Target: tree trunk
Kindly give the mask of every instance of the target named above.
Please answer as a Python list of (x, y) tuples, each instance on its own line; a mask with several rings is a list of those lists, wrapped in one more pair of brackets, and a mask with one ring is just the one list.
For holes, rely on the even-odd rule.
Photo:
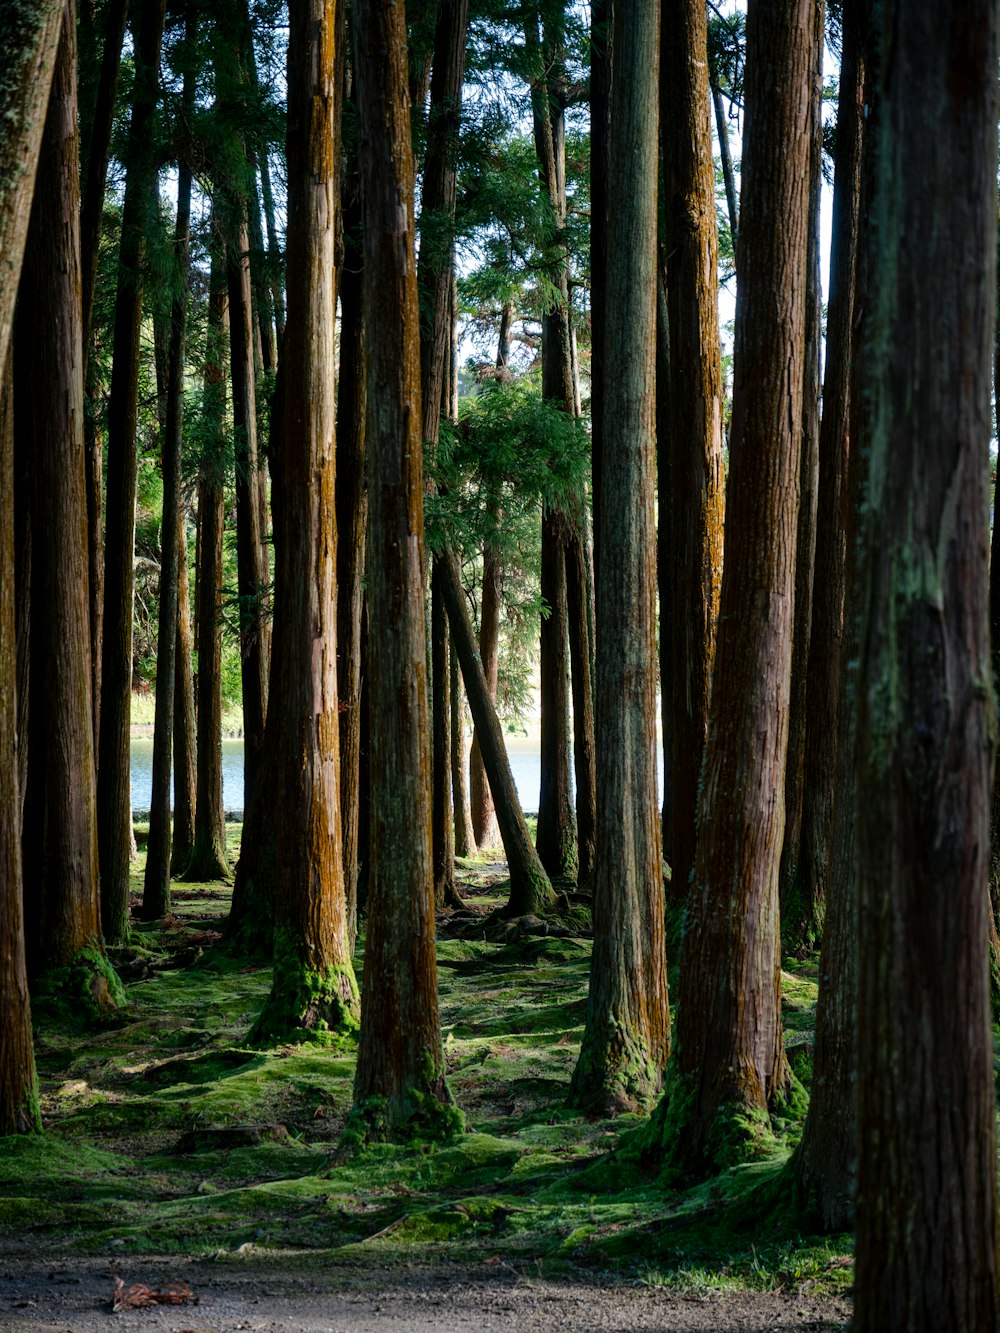
[[(663, 789), (661, 795), (661, 831), (664, 859), (673, 866), (674, 854), (672, 845), (674, 793), (674, 656), (672, 639), (674, 631), (674, 592), (671, 517), (672, 505), (671, 452), (670, 332), (665, 276), (665, 239), (661, 224), (657, 281), (656, 365), (657, 529), (657, 561), (661, 740), (663, 756)], [(676, 908), (682, 906), (686, 898), (687, 885), (671, 872), (669, 900), (675, 909), (672, 915), (677, 920)]]
[(227, 237), (227, 269), (232, 380), (237, 516), (237, 556), (244, 726), (244, 811), (250, 810), (261, 761), (267, 700), (267, 632), (264, 607), (266, 575), (263, 567), (256, 410), (250, 273), (245, 205), (230, 200), (229, 216), (238, 215), (238, 224), (231, 221)]
[[(859, 1330), (995, 1329), (999, 1320), (994, 1075), (987, 974), (989, 789), (995, 740), (987, 612), (987, 443), (991, 435), (990, 378), (995, 311), (997, 11), (987, 0), (954, 0), (936, 7), (894, 2), (876, 10), (880, 58), (874, 129), (878, 157), (871, 236), (871, 321), (864, 356), (871, 425), (865, 535), (866, 597), (858, 701), (859, 995), (857, 1251), (854, 1326)], [(914, 217), (925, 219), (916, 252), (909, 249)]]
[(108, 453), (105, 560), (105, 608), (103, 622), (100, 744), (98, 768), (98, 824), (102, 926), (106, 942), (121, 945), (129, 935), (129, 853), (132, 834), (130, 768), (130, 719), (132, 652), (139, 347), (146, 250), (146, 217), (156, 178), (153, 134), (158, 92), (158, 73), (165, 0), (142, 0), (135, 41), (136, 72), (122, 220), (118, 283), (115, 310), (113, 364), (108, 417)]
[(676, 1165), (697, 1176), (752, 1152), (767, 1125), (768, 1109), (782, 1097), (790, 1082), (781, 1033), (778, 916), (778, 875), (784, 820), (784, 764), (788, 722), (803, 376), (810, 100), (814, 0), (751, 1), (747, 21), (747, 119), (743, 161), (744, 181), (736, 319), (734, 409), (720, 614), (693, 875), (681, 963), (676, 1056), (656, 1126), (663, 1148)]
[(555, 901), (553, 890), (530, 837), (514, 783), (500, 725), (477, 648), (456, 559), (447, 549), (437, 560), (443, 570), (442, 586), (453, 641), (455, 645), (477, 734), (481, 739), (481, 755), (494, 802), (497, 820), (510, 875), (510, 895), (503, 912), (509, 916), (537, 915), (550, 911)]
[(178, 877), (185, 872), (191, 859), (194, 843), (194, 822), (196, 803), (196, 729), (193, 666), (194, 639), (191, 620), (188, 560), (186, 504), (183, 499), (179, 508), (177, 535), (178, 551), (178, 619), (175, 668), (174, 745), (174, 799), (171, 874)]
[(344, 205), (345, 264), (340, 274), (341, 328), (337, 428), (337, 588), (338, 695), (340, 702), (340, 812), (349, 939), (353, 947), (357, 934), (359, 857), (366, 855), (359, 847), (359, 832), (362, 656), (361, 635), (367, 520), (366, 462), (367, 350), (363, 313), (360, 180), (356, 158), (351, 164), (341, 195)]
[(599, 1114), (613, 1114), (645, 1103), (659, 1092), (670, 1046), (661, 847), (655, 759), (656, 715), (654, 453), (657, 199), (657, 86), (659, 59), (659, 6), (655, 0), (636, 0), (628, 16), (619, 8), (613, 31), (616, 71), (611, 103), (608, 196), (620, 201), (609, 217), (604, 365), (616, 367), (604, 388), (604, 446), (602, 462), (602, 568), (597, 593), (597, 759), (601, 801), (598, 811), (594, 892), (594, 944), (586, 1026), (571, 1089), (574, 1102)]
[[(864, 493), (860, 444), (865, 428), (854, 315), (866, 302), (859, 285), (863, 263), (857, 252), (862, 201), (865, 79), (865, 31), (869, 25), (859, 0), (848, 0), (843, 9), (843, 34), (827, 344), (827, 368), (822, 419), (815, 607), (810, 651), (806, 777), (800, 877), (807, 897), (810, 878), (825, 894), (828, 905), (824, 927), (811, 1095), (802, 1141), (792, 1161), (802, 1212), (826, 1231), (839, 1232), (852, 1227), (857, 1146), (857, 890), (855, 768), (857, 676), (861, 611), (857, 565), (857, 538), (860, 498)], [(865, 172), (866, 216), (871, 169)], [(864, 157), (871, 159), (871, 141), (864, 145)]]
[(608, 201), (607, 183), (611, 175), (608, 155), (612, 62), (611, 34), (616, 0), (591, 0), (590, 153), (591, 222), (590, 231), (591, 301), (591, 387), (593, 554), (595, 588), (600, 578), (600, 526), (603, 449), (604, 396), (607, 374), (604, 363), (606, 266), (607, 262)]
[(733, 254), (737, 251), (739, 223), (738, 202), (735, 181), (735, 176), (728, 132), (728, 119), (725, 109), (717, 72), (713, 61), (709, 69), (716, 125), (720, 147), (720, 154)]
[(5, 6), (0, 16), (0, 179), (7, 182), (0, 195), (0, 366), (6, 366), (11, 338), (15, 302), (18, 290), (44, 123), (63, 19), (62, 0), (25, 0), (14, 6)]
[(549, 613), (542, 616), (540, 632), (540, 785), (536, 845), (539, 858), (549, 877), (575, 879), (578, 867), (575, 824), (570, 781), (568, 622), (565, 551), (566, 543), (565, 525), (561, 511), (548, 509), (542, 519), (541, 594)]
[[(15, 640), (15, 615), (13, 429), (13, 372), (8, 341), (0, 384), (0, 955), (5, 961), (0, 973), (0, 1135), (41, 1130), (25, 957), (21, 867), (21, 804), (19, 795), (16, 729), (17, 650)], [(11, 327), (5, 310), (0, 329)], [(0, 47), (6, 57), (14, 55), (10, 48)], [(61, 22), (64, 7), (56, 9)]]
[(336, 648), (336, 539), (334, 427), (336, 401), (334, 371), (335, 316), (334, 211), (330, 203), (338, 183), (334, 176), (334, 17), (332, 0), (312, 0), (290, 11), (287, 150), (289, 199), (287, 272), (288, 316), (284, 352), (282, 457), (278, 501), (282, 512), (276, 571), (275, 673), (282, 686), (272, 699), (269, 732), (274, 767), (278, 857), (275, 900), (274, 969), (271, 991), (252, 1034), (258, 1041), (319, 1036), (356, 1027), (359, 1001), (348, 940), (339, 811), (340, 762)]
[[(179, 165), (175, 242), (178, 286), (173, 299), (168, 334), (166, 402), (161, 451), (163, 492), (157, 664), (149, 835), (141, 912), (145, 920), (156, 920), (171, 910), (170, 877), (172, 839), (171, 820), (171, 778), (179, 617), (179, 526), (182, 522), (181, 461), (183, 433), (183, 396), (190, 245), (192, 172), (189, 163), (182, 159)], [(185, 74), (183, 100), (188, 113), (194, 108), (194, 77), (190, 67)], [(186, 44), (193, 45), (194, 21), (189, 7), (185, 35)]]
[(104, 957), (100, 931), (96, 815), (96, 783), (92, 722), (83, 418), (82, 328), (79, 300), (80, 262), (75, 12), (68, 4), (46, 121), (24, 267), (17, 330), (30, 359), (30, 372), (19, 377), (14, 409), (31, 471), (32, 528), (47, 535), (34, 546), (31, 572), (29, 785), (34, 799), (26, 806), (24, 832), (24, 889), (38, 922), (33, 970), (42, 990), (88, 997), (95, 1013), (104, 1013), (122, 998), (120, 984)]
[(268, 240), (268, 260), (275, 318), (276, 346), (279, 350), (283, 340), (285, 327), (284, 298), (280, 267), (281, 263), (281, 254), (278, 240), (271, 184), (269, 160), (265, 152), (260, 161), (261, 186)]
[(449, 678), (451, 721), (451, 775), (454, 822), (455, 855), (465, 858), (473, 857), (476, 851), (476, 843), (471, 817), (466, 779), (465, 756), (465, 729), (460, 670), (456, 651), (453, 642), (450, 646), (450, 671)]
[(661, 106), (667, 263), (666, 280), (669, 326), (671, 618), (660, 630), (669, 637), (672, 660), (671, 896), (678, 906), (686, 899), (694, 859), (696, 807), (707, 726), (722, 569), (725, 494), (722, 432), (723, 388), (718, 319), (718, 257), (708, 75), (706, 10), (702, 0), (669, 0), (664, 10), (661, 43)]
[(851, 385), (856, 311), (855, 292), (860, 198), (863, 118), (862, 23), (854, 3), (845, 4), (834, 198), (825, 382), (821, 425), (814, 589), (806, 697), (806, 733), (802, 799), (802, 823), (792, 905), (807, 930), (815, 919), (815, 906), (826, 900), (830, 887), (834, 808), (840, 798), (838, 742), (844, 660), (853, 661), (856, 653), (843, 656), (848, 539), (847, 481), (850, 458)]
[(454, 860), (455, 848), (451, 793), (451, 738), (450, 647), (446, 615), (440, 583), (440, 571), (435, 567), (431, 581), (431, 642), (433, 710), (432, 715), (432, 861), (435, 902), (437, 906), (461, 906), (455, 882)]
[(809, 168), (809, 206), (802, 442), (800, 470), (800, 496), (796, 548), (796, 576), (788, 748), (786, 758), (785, 797), (786, 817), (779, 882), (780, 909), (785, 947), (803, 953), (816, 946), (822, 930), (823, 900), (803, 902), (796, 893), (803, 815), (808, 714), (807, 707), (808, 667), (813, 618), (819, 473), (820, 393), (820, 366), (822, 331), (822, 287), (820, 267), (820, 212), (822, 177), (822, 144), (823, 55), (825, 0), (816, 0), (814, 20), (817, 27), (811, 101), (811, 146)]
[[(490, 702), (495, 707), (498, 678), (498, 657), (502, 570), (498, 549), (487, 544), (483, 553), (482, 593), (480, 603), (479, 654)], [(481, 850), (498, 845), (499, 834), (493, 797), (486, 775), (478, 730), (474, 730), (470, 756), (470, 785), (471, 815), (477, 847)]]
[(596, 758), (594, 711), (592, 610), (593, 606), (593, 562), (585, 500), (581, 501), (572, 519), (576, 535), (565, 547), (566, 580), (574, 735), (574, 768), (576, 784), (576, 810), (578, 862), (577, 877), (581, 886), (590, 884), (594, 871), (596, 824)]
[(185, 877), (193, 883), (227, 879), (229, 871), (225, 841), (222, 766), (221, 726), (222, 576), (224, 524), (225, 428), (225, 376), (224, 372), (227, 304), (226, 281), (217, 253), (213, 254), (210, 280), (202, 427), (202, 451), (198, 487), (198, 565), (196, 578), (198, 675), (197, 734), (197, 771), (194, 842)]
[(371, 686), (371, 853), (361, 1029), (354, 1097), (364, 1136), (434, 1136), (453, 1132), (462, 1124), (445, 1082), (437, 996), (431, 849), (430, 768), (424, 594), (422, 439), (420, 405), (420, 334), (414, 247), (414, 204), (405, 15), (391, 0), (375, 0), (353, 9), (355, 66), (364, 206), (364, 303), (369, 342), (369, 663)]

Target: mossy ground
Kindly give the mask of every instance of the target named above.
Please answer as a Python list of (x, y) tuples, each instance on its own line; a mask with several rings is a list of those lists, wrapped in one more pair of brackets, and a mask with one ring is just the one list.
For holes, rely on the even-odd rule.
[[(522, 936), (501, 944), (474, 938), (440, 938), (438, 958), (448, 1080), (469, 1131), (451, 1143), (372, 1144), (356, 1155), (343, 1151), (341, 1135), (351, 1105), (355, 1047), (349, 1039), (325, 1050), (301, 1044), (254, 1050), (246, 1040), (270, 987), (270, 969), (244, 964), (218, 945), (231, 890), (226, 886), (176, 885), (169, 919), (135, 925), (135, 948), (117, 960), (127, 978), (127, 1003), (101, 1025), (82, 1032), (43, 1019), (36, 1034), (45, 1136), (0, 1139), (0, 1231), (43, 1250), (87, 1253), (232, 1254), (283, 1263), (314, 1259), (375, 1271), (389, 1264), (499, 1264), (553, 1276), (586, 1269), (684, 1289), (844, 1289), (851, 1279), (848, 1239), (804, 1239), (786, 1221), (763, 1233), (755, 1212), (738, 1203), (780, 1172), (800, 1126), (789, 1121), (766, 1159), (728, 1172), (693, 1190), (674, 1192), (613, 1151), (639, 1116), (607, 1120), (575, 1114), (565, 1105), (585, 1015), (590, 946), (583, 930), (563, 936)], [(789, 963), (785, 1017), (795, 1073), (809, 1083), (816, 963)], [(506, 895), (502, 866), (482, 860), (459, 862), (459, 877), (468, 909), (485, 917)], [(141, 891), (142, 856), (133, 867), (135, 899)], [(228, 827), (234, 855), (240, 827)]]

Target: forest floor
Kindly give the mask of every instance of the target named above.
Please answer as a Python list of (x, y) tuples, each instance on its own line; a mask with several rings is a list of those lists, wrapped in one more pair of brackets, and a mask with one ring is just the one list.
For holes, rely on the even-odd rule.
[[(791, 1126), (760, 1160), (687, 1191), (673, 1190), (613, 1153), (639, 1117), (605, 1121), (570, 1112), (564, 1102), (584, 1022), (590, 944), (585, 933), (488, 943), (443, 914), (438, 951), (442, 1018), (451, 1088), (466, 1118), (468, 1133), (451, 1144), (376, 1145), (345, 1161), (337, 1143), (352, 1101), (353, 1046), (250, 1048), (245, 1037), (269, 987), (270, 970), (232, 958), (218, 943), (230, 889), (177, 884), (170, 918), (136, 926), (136, 944), (126, 965), (128, 1005), (98, 1029), (42, 1018), (36, 1032), (45, 1135), (0, 1140), (0, 1329), (87, 1332), (109, 1326), (202, 1333), (236, 1330), (581, 1330), (821, 1330), (847, 1326), (853, 1270), (849, 1237), (806, 1237), (745, 1207), (747, 1194), (780, 1173), (799, 1127)], [(795, 1069), (808, 1084), (815, 996), (815, 960), (786, 965), (785, 1032)], [(485, 915), (505, 897), (504, 866), (462, 861), (459, 874), (468, 907)], [(172, 1283), (175, 1303), (111, 1311), (116, 1285)], [(139, 895), (142, 860), (133, 869)]]

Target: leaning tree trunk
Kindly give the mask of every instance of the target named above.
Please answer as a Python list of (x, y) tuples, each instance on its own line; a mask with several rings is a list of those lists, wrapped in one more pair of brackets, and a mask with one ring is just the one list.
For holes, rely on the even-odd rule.
[(594, 945), (586, 1026), (571, 1089), (574, 1102), (598, 1113), (611, 1114), (645, 1103), (659, 1091), (670, 1045), (660, 827), (656, 785), (655, 728), (656, 717), (654, 443), (656, 297), (657, 82), (659, 61), (659, 7), (655, 0), (636, 0), (627, 17), (622, 6), (612, 30), (616, 69), (611, 102), (608, 195), (620, 201), (609, 217), (604, 365), (616, 368), (604, 387), (604, 443), (602, 460), (601, 571), (597, 592), (597, 766), (601, 800), (598, 812), (594, 890)]
[(198, 678), (197, 731), (197, 772), (194, 841), (185, 879), (200, 882), (226, 879), (229, 872), (225, 841), (221, 734), (222, 724), (221, 681), (224, 511), (224, 480), (226, 467), (224, 350), (227, 301), (225, 278), (217, 255), (213, 255), (210, 279), (202, 417), (202, 451), (198, 487), (198, 566), (196, 574)]
[(461, 905), (455, 882), (455, 848), (451, 793), (451, 735), (450, 644), (439, 569), (433, 569), (431, 583), (431, 604), (432, 716), (432, 868), (435, 905), (452, 907)]
[(414, 246), (414, 209), (405, 16), (393, 0), (374, 0), (353, 9), (359, 130), (364, 206), (364, 303), (369, 342), (369, 665), (371, 688), (371, 849), (361, 1031), (354, 1096), (364, 1135), (441, 1135), (461, 1126), (446, 1084), (438, 1008), (431, 857), (429, 727), (426, 670), (420, 390), (420, 338)]
[(46, 537), (34, 545), (31, 574), (29, 783), (34, 799), (26, 806), (24, 829), (25, 898), (37, 920), (36, 989), (82, 997), (95, 1014), (104, 1012), (122, 998), (120, 986), (104, 955), (99, 920), (95, 766), (92, 722), (86, 491), (84, 466), (82, 333), (79, 295), (80, 261), (75, 12), (68, 4), (45, 128), (23, 273), (17, 339), (25, 338), (31, 369), (17, 381), (16, 419), (30, 465), (32, 528)]
[[(482, 594), (480, 599), (479, 654), (490, 700), (495, 707), (498, 680), (501, 591), (502, 570), (498, 550), (488, 543), (483, 553)], [(497, 845), (499, 834), (493, 797), (486, 774), (478, 731), (474, 731), (470, 754), (470, 794), (472, 823), (477, 847), (481, 850)]]
[[(181, 475), (183, 427), (183, 400), (191, 218), (192, 171), (189, 162), (182, 160), (179, 167), (175, 239), (178, 286), (172, 301), (167, 359), (166, 408), (161, 447), (163, 494), (156, 689), (149, 835), (141, 912), (145, 920), (155, 920), (171, 911), (170, 878), (172, 842), (171, 815), (171, 782), (179, 610), (179, 555), (178, 528), (182, 518)], [(185, 75), (184, 102), (188, 113), (194, 108), (194, 74), (189, 68)], [(192, 43), (193, 27), (190, 9), (185, 40)]]
[(802, 401), (809, 149), (809, 104), (814, 0), (751, 0), (747, 24), (747, 72), (743, 204), (736, 317), (734, 412), (720, 615), (694, 866), (681, 963), (676, 1050), (668, 1087), (654, 1125), (656, 1148), (692, 1174), (702, 1174), (754, 1150), (771, 1108), (787, 1089), (789, 1076), (781, 1034), (778, 878), (784, 819), (783, 796), (789, 697)]
[(288, 317), (283, 353), (283, 434), (278, 501), (282, 510), (276, 572), (275, 673), (282, 686), (272, 699), (268, 738), (272, 748), (277, 845), (273, 979), (270, 993), (252, 1034), (257, 1041), (322, 1036), (356, 1027), (359, 1003), (348, 938), (339, 814), (339, 731), (336, 648), (336, 514), (334, 500), (335, 353), (334, 197), (334, 33), (332, 0), (311, 0), (308, 6), (291, 7), (288, 58), (288, 201), (287, 272)]
[[(13, 373), (8, 343), (0, 384), (0, 956), (4, 961), (0, 977), (0, 1136), (41, 1129), (32, 1037), (32, 1027), (25, 958), (21, 869), (21, 815), (18, 779), (15, 700), (17, 671), (14, 594)], [(10, 47), (0, 49), (8, 57), (13, 54)], [(60, 23), (64, 7), (57, 7)]]
[[(858, 728), (859, 947), (858, 1162), (855, 1325), (859, 1332), (996, 1328), (999, 1315), (994, 1071), (987, 972), (989, 791), (995, 737), (987, 605), (987, 449), (991, 434), (990, 383), (995, 311), (997, 108), (997, 9), (989, 0), (954, 0), (934, 6), (893, 0), (875, 10), (879, 43), (870, 315), (864, 358), (871, 424), (864, 547), (867, 589), (861, 655)], [(916, 248), (910, 245), (915, 217), (925, 220)]]
[(130, 769), (130, 720), (133, 616), (139, 348), (146, 249), (146, 215), (155, 186), (154, 125), (158, 92), (158, 73), (165, 0), (143, 0), (136, 35), (135, 91), (129, 137), (114, 325), (113, 363), (108, 416), (108, 452), (100, 738), (98, 769), (98, 822), (102, 927), (107, 943), (122, 944), (129, 935), (129, 853), (132, 835)]
[(694, 857), (697, 798), (706, 735), (723, 555), (724, 480), (722, 427), (723, 389), (718, 318), (718, 252), (707, 61), (706, 9), (701, 0), (668, 0), (663, 13), (661, 88), (666, 266), (670, 362), (669, 399), (671, 622), (660, 629), (668, 637), (672, 656), (670, 849), (672, 898), (679, 907), (686, 899)]

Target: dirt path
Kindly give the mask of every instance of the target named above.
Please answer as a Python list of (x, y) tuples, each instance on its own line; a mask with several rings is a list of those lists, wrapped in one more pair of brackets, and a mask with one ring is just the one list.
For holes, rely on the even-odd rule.
[(648, 1330), (741, 1330), (758, 1333), (771, 1329), (809, 1331), (845, 1329), (850, 1305), (845, 1299), (741, 1292), (723, 1296), (685, 1295), (658, 1288), (533, 1280), (495, 1269), (475, 1272), (384, 1270), (384, 1283), (368, 1269), (362, 1281), (340, 1271), (304, 1270), (293, 1272), (186, 1261), (174, 1257), (123, 1263), (121, 1272), (126, 1283), (184, 1279), (199, 1296), (199, 1304), (110, 1313), (113, 1280), (106, 1259), (70, 1257), (57, 1261), (0, 1255), (0, 1329), (14, 1333), (90, 1333), (112, 1329), (183, 1333), (227, 1333), (238, 1330), (272, 1333), (462, 1333), (516, 1330), (520, 1333), (567, 1330), (578, 1333), (637, 1333)]

